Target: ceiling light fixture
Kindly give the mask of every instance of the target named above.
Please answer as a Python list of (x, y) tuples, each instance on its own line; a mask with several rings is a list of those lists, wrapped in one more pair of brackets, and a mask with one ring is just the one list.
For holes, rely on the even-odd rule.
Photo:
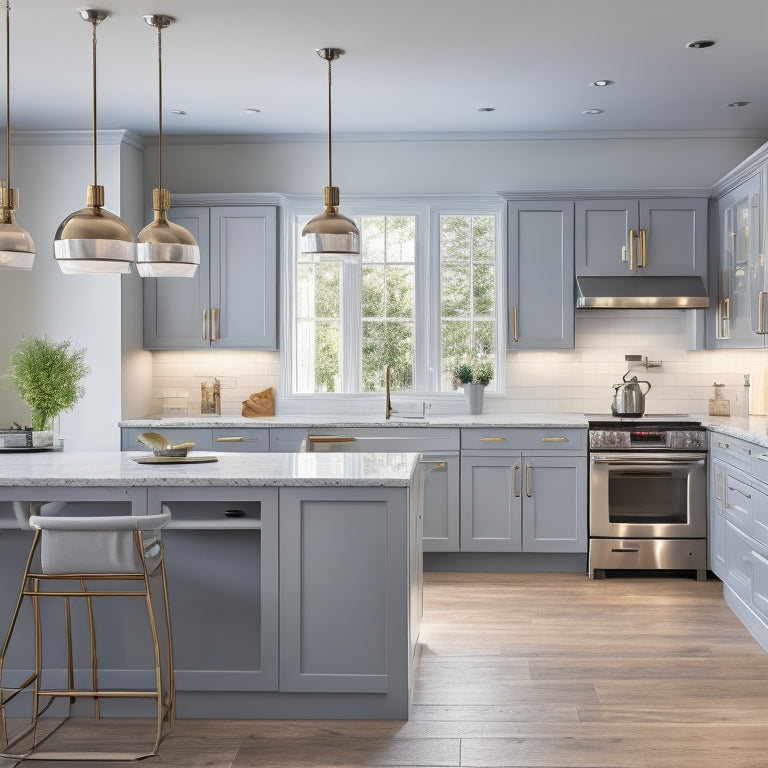
[(0, 268), (23, 270), (28, 270), (32, 268), (35, 256), (35, 247), (31, 236), (20, 226), (16, 223), (15, 216), (18, 195), (17, 190), (11, 187), (10, 144), (10, 1), (6, 0), (6, 164), (6, 180), (0, 184)]
[(742, 107), (746, 106), (751, 102), (747, 101), (737, 101), (727, 104), (727, 107), (734, 108)]
[(716, 41), (709, 39), (702, 39), (696, 40), (687, 43), (685, 47), (693, 49), (702, 49), (711, 47), (715, 45)]
[(491, 112), (496, 111), (495, 107), (486, 106), (488, 107), (481, 107), (476, 111), (483, 112)]
[(167, 216), (170, 205), (170, 191), (162, 186), (162, 31), (175, 21), (175, 18), (164, 15), (154, 14), (143, 17), (146, 22), (157, 29), (158, 72), (158, 186), (153, 191), (154, 220), (139, 233), (136, 260), (137, 270), (142, 277), (193, 277), (200, 262), (200, 249), (195, 239), (187, 229), (170, 221)]
[(607, 79), (602, 79), (593, 81), (588, 85), (596, 87), (606, 87), (615, 84), (615, 81)]
[(360, 235), (357, 227), (353, 221), (338, 212), (339, 200), (339, 188), (332, 185), (332, 140), (331, 103), (332, 61), (344, 54), (343, 50), (335, 48), (316, 49), (317, 54), (328, 62), (328, 185), (324, 189), (324, 202), (325, 210), (306, 224), (302, 232), (301, 243), (301, 252), (319, 257), (360, 255)]
[(97, 25), (110, 15), (108, 11), (96, 9), (77, 9), (79, 16), (92, 25), (92, 90), (93, 112), (93, 159), (94, 181), (87, 188), (87, 207), (73, 213), (62, 222), (56, 233), (54, 244), (54, 255), (64, 274), (129, 273), (131, 263), (135, 257), (135, 244), (129, 227), (120, 217), (104, 209), (104, 187), (98, 185), (97, 168), (97, 100), (96, 77)]
[(583, 114), (588, 115), (596, 115), (604, 113), (605, 110), (598, 108), (591, 108), (589, 109), (585, 110), (581, 113)]

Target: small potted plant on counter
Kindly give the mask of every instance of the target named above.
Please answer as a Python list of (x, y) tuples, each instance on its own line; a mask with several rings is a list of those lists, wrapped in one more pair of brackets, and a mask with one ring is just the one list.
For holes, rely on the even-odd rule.
[(12, 383), (21, 398), (30, 407), (33, 447), (47, 447), (53, 445), (53, 419), (62, 412), (71, 409), (84, 393), (80, 380), (91, 371), (85, 360), (86, 349), (73, 349), (70, 340), (57, 342), (47, 336), (39, 337), (24, 335), (10, 356), (8, 372), (3, 376)]
[(493, 378), (494, 374), (493, 364), (489, 361), (481, 361), (474, 368), (466, 362), (456, 366), (453, 373), (457, 386), (461, 383), (467, 400), (470, 414), (474, 415), (482, 412), (484, 389)]

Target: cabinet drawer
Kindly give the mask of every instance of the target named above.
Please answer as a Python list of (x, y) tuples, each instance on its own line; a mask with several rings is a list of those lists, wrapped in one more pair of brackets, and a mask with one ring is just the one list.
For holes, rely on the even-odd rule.
[(713, 432), (710, 436), (710, 449), (714, 457), (718, 458), (747, 472), (753, 470), (753, 455), (759, 453), (766, 453), (765, 449), (759, 449), (755, 445), (743, 440), (719, 433)]
[(750, 539), (733, 526), (730, 522), (726, 522), (725, 536), (727, 573), (726, 582), (741, 599), (749, 605), (752, 601), (752, 594), (753, 568), (750, 562), (752, 548)]
[(747, 478), (733, 470), (729, 470), (726, 477), (725, 502), (725, 518), (746, 534), (752, 534), (752, 525), (754, 490), (748, 483)]
[(309, 439), (311, 445), (310, 450), (317, 452), (439, 452), (459, 450), (459, 430), (450, 428), (412, 428), (384, 427), (364, 428), (357, 427), (348, 429), (340, 428), (312, 428)]
[(245, 428), (219, 428), (213, 430), (213, 445), (215, 450), (225, 452), (269, 452), (269, 430), (265, 428), (247, 427)]
[(586, 429), (564, 428), (469, 428), (461, 430), (461, 450), (502, 451), (521, 451), (535, 452), (546, 450), (581, 452), (585, 450), (587, 433)]
[(309, 431), (305, 428), (289, 428), (270, 428), (270, 433), (269, 438), (270, 442), (269, 447), (270, 452), (300, 452), (302, 444), (306, 439)]
[(122, 428), (122, 449), (129, 451), (139, 451), (150, 450), (136, 439), (139, 435), (146, 432), (154, 432), (165, 436), (171, 444), (178, 444), (186, 442), (192, 442), (196, 444), (193, 450), (199, 451), (203, 450), (208, 451), (213, 450), (212, 430), (209, 428), (161, 427), (133, 428)]

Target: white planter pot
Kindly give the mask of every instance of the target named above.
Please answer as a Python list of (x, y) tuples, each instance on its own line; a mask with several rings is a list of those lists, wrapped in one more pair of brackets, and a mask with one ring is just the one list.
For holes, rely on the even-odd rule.
[(483, 397), (485, 386), (480, 384), (465, 384), (463, 388), (468, 404), (469, 414), (474, 415), (482, 413), (483, 407)]
[(54, 438), (54, 430), (45, 430), (43, 431), (32, 431), (32, 446), (40, 448), (53, 446)]

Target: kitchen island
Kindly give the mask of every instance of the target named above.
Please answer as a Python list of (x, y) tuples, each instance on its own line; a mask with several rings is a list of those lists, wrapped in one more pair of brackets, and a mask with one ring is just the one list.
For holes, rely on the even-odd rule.
[[(62, 514), (152, 514), (168, 508), (173, 518), (163, 533), (171, 603), (179, 716), (243, 718), (406, 718), (421, 614), (421, 498), (418, 453), (350, 454), (214, 454), (216, 462), (149, 465), (136, 463), (137, 452), (51, 452), (0, 454), (0, 632), (7, 626), (31, 538), (20, 515), (26, 506), (40, 502), (65, 502)], [(143, 629), (130, 613), (108, 616), (100, 634), (104, 684), (133, 686), (149, 672), (132, 637)]]

